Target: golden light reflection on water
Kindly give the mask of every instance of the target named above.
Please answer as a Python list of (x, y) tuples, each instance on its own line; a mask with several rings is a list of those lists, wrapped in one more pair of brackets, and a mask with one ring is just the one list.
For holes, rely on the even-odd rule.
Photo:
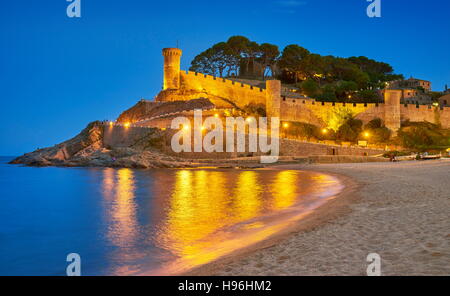
[[(150, 199), (152, 211), (156, 211), (158, 215), (153, 214), (149, 220), (158, 231), (147, 233), (155, 247), (169, 251), (175, 259), (167, 265), (179, 265), (189, 268), (209, 262), (221, 256), (264, 239), (286, 227), (293, 217), (284, 215), (283, 222), (275, 223), (273, 218), (269, 222), (265, 217), (289, 209), (293, 206), (305, 203), (305, 210), (310, 199), (315, 199), (330, 186), (339, 184), (336, 179), (326, 175), (289, 170), (274, 171), (268, 170), (252, 171), (224, 170), (169, 170), (152, 174), (152, 186), (145, 199)], [(139, 251), (139, 234), (146, 225), (139, 225), (137, 218), (138, 212), (144, 215), (151, 215), (136, 205), (136, 183), (133, 171), (129, 169), (106, 169), (103, 174), (103, 192), (105, 200), (112, 202), (107, 213), (110, 223), (107, 236), (112, 244), (122, 249), (114, 258), (123, 261), (130, 260), (142, 255), (145, 251)], [(123, 266), (116, 273), (123, 274), (134, 268)], [(166, 270), (170, 270), (170, 266), (164, 266)], [(159, 273), (166, 273), (160, 269)], [(316, 194), (313, 198), (311, 192)]]
[(135, 188), (134, 185), (133, 171), (125, 168), (126, 169), (120, 169), (117, 173), (117, 179), (115, 195), (115, 199), (111, 213), (112, 219), (115, 223), (110, 229), (109, 237), (114, 244), (118, 246), (127, 246), (132, 245), (138, 230), (138, 226), (136, 220), (136, 205), (134, 199), (135, 198), (134, 193)]
[[(122, 262), (134, 260), (141, 255), (135, 245), (140, 227), (137, 221), (137, 208), (135, 200), (135, 182), (133, 170), (125, 168), (120, 170), (110, 169), (105, 169), (103, 173), (103, 193), (105, 198), (109, 203), (107, 214), (108, 226), (106, 236), (112, 245), (128, 250), (125, 252), (117, 252), (112, 254), (114, 260)], [(117, 265), (112, 269), (113, 274), (125, 274), (133, 270), (133, 266), (128, 263), (123, 265)]]
[(301, 191), (307, 182), (317, 190), (321, 186), (315, 186), (313, 179), (305, 174), (303, 182), (299, 182), (302, 174), (298, 171), (211, 171), (205, 170), (199, 171), (184, 170), (176, 172), (176, 181), (171, 196), (166, 229), (163, 240), (166, 248), (172, 249), (185, 267), (197, 266), (211, 261), (229, 252), (264, 239), (278, 231), (287, 225), (281, 223), (272, 225), (261, 219), (262, 215), (278, 212), (294, 205), (303, 198), (307, 200), (307, 196), (302, 196)]
[(184, 257), (188, 257), (196, 253), (209, 242), (201, 240), (227, 223), (226, 204), (226, 195), (225, 180), (222, 172), (216, 172), (183, 170), (177, 172), (175, 176), (176, 181), (173, 192), (170, 197), (170, 210), (168, 211), (166, 228), (164, 241), (169, 244), (169, 248), (175, 252), (179, 256)]
[(241, 221), (253, 218), (257, 216), (261, 212), (262, 208), (262, 187), (258, 180), (258, 173), (254, 171), (244, 171), (239, 174), (233, 198), (233, 208), (234, 218)]
[(272, 204), (273, 210), (279, 210), (284, 209), (293, 205), (298, 197), (298, 171), (286, 170), (287, 171), (282, 171), (277, 174), (273, 183), (271, 184), (270, 189), (273, 197)]

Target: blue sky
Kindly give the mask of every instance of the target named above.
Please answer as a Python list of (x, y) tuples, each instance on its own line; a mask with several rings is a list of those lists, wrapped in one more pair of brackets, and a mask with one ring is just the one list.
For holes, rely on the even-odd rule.
[(0, 11), (0, 90), (1, 94), (0, 125), (0, 155), (18, 155), (38, 148), (56, 144), (75, 135), (91, 121), (116, 118), (122, 111), (132, 106), (141, 98), (152, 99), (162, 87), (162, 48), (179, 46), (183, 49), (182, 68), (187, 69), (192, 58), (211, 45), (234, 35), (244, 35), (255, 41), (275, 43), (282, 48), (286, 45), (296, 43), (316, 53), (346, 57), (363, 55), (392, 64), (397, 73), (433, 81), (433, 90), (442, 90), (445, 84), (450, 84), (450, 28), (450, 1), (438, 0), (382, 0), (382, 18), (370, 19), (366, 14), (367, 0), (273, 0), (247, 1), (237, 0), (217, 1), (81, 0), (81, 19), (67, 18), (66, 8), (69, 3), (64, 0), (21, 0), (17, 1), (2, 1)]

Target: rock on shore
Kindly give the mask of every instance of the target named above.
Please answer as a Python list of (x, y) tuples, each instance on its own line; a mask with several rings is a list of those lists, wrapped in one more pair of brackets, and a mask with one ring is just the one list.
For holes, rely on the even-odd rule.
[(40, 149), (23, 155), (10, 162), (12, 164), (23, 164), (31, 166), (83, 166), (145, 168), (176, 167), (185, 167), (192, 166), (185, 161), (165, 155), (155, 149), (143, 150), (128, 148), (116, 148), (108, 149), (103, 146), (103, 126), (101, 122), (96, 121), (91, 123), (76, 136), (71, 139), (51, 147)]

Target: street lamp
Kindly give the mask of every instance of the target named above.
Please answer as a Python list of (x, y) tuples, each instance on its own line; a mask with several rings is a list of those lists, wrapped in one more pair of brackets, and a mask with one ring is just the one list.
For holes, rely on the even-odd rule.
[(285, 122), (282, 126), (284, 131), (283, 132), (284, 136), (283, 134), (284, 138), (287, 138), (287, 130), (289, 127), (289, 123)]

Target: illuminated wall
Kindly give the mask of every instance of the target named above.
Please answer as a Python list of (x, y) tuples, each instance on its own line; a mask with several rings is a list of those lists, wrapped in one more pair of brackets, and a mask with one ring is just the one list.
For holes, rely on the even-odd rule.
[(332, 111), (337, 108), (349, 108), (356, 117), (366, 123), (373, 119), (378, 117), (384, 120), (384, 104), (349, 104), (325, 102), (317, 102), (313, 100), (303, 100), (286, 98), (281, 104), (281, 120), (286, 121), (303, 122), (313, 124), (322, 127), (327, 127), (327, 119)]
[(392, 105), (386, 104), (347, 104), (341, 103), (319, 102), (312, 100), (303, 100), (286, 98), (281, 101), (281, 120), (286, 121), (301, 122), (313, 124), (322, 127), (327, 127), (327, 119), (335, 108), (349, 108), (356, 117), (366, 123), (373, 119), (378, 118), (382, 119), (389, 128), (395, 131), (399, 128), (400, 122), (408, 120), (412, 122), (424, 122), (439, 123), (445, 128), (450, 128), (450, 107), (437, 108), (432, 106), (407, 104), (406, 105), (393, 103)]
[(388, 90), (384, 92), (385, 104), (352, 104), (320, 102), (310, 99), (301, 100), (286, 97), (281, 100), (281, 84), (277, 81), (266, 81), (266, 90), (251, 85), (199, 73), (187, 71), (179, 71), (180, 59), (182, 52), (178, 49), (164, 49), (163, 53), (164, 57), (164, 90), (157, 96), (156, 101), (184, 101), (203, 97), (209, 99), (218, 107), (244, 107), (250, 104), (260, 104), (265, 105), (269, 116), (280, 116), (281, 120), (308, 123), (323, 127), (327, 127), (327, 119), (330, 113), (337, 108), (349, 108), (356, 117), (366, 123), (373, 119), (378, 118), (382, 119), (387, 127), (395, 132), (399, 129), (401, 121), (408, 120), (415, 122), (426, 121), (434, 123), (441, 123), (443, 127), (450, 127), (450, 119), (449, 108), (437, 109), (430, 106), (400, 105), (401, 91), (395, 90)]
[(408, 120), (412, 122), (421, 122), (425, 121), (433, 123), (439, 123), (445, 128), (450, 128), (450, 107), (444, 107), (442, 108), (424, 105), (417, 105), (419, 106), (409, 104), (400, 106), (401, 118), (402, 121)]
[(181, 90), (192, 91), (196, 91), (204, 94), (210, 96), (227, 99), (238, 104), (238, 106), (243, 107), (249, 104), (266, 104), (266, 90), (260, 88), (226, 79), (211, 76), (193, 72), (183, 72), (180, 73), (181, 81)]

